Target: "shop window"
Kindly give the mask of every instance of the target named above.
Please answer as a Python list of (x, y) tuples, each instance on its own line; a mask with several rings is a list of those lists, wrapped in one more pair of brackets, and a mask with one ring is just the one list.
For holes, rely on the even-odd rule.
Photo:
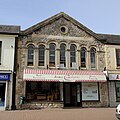
[(70, 67), (72, 67), (73, 63), (76, 63), (76, 47), (73, 43), (70, 47)]
[(55, 67), (55, 44), (53, 43), (52, 42), (49, 46), (49, 66), (51, 67)]
[(37, 101), (35, 100), (44, 101), (60, 101), (60, 83), (54, 82), (33, 82), (27, 81), (26, 84), (26, 100), (30, 101), (29, 100), (35, 101), (33, 100)]
[(116, 61), (117, 67), (120, 67), (120, 49), (116, 49)]
[(90, 58), (91, 64), (91, 68), (96, 68), (96, 49), (95, 48), (91, 48), (90, 51)]
[(116, 92), (116, 101), (120, 101), (120, 82), (115, 82)]
[(5, 104), (4, 105), (5, 101), (5, 90), (6, 84), (4, 83), (0, 83), (0, 106), (4, 106)]
[(45, 54), (45, 46), (44, 45), (40, 45), (38, 51), (38, 65), (40, 66), (44, 66), (44, 62)]
[(94, 82), (93, 83), (89, 83), (85, 82), (87, 83), (82, 83), (82, 100), (85, 101), (94, 101), (99, 100), (99, 92), (98, 89), (99, 91), (98, 87), (98, 83)]
[(60, 64), (63, 64), (65, 68), (66, 66), (66, 45), (65, 44), (61, 44), (60, 47)]
[(2, 41), (0, 41), (0, 65), (1, 63), (1, 57), (2, 45)]
[(29, 66), (33, 66), (34, 62), (34, 46), (33, 45), (29, 45), (28, 47), (28, 51), (27, 64)]
[(86, 48), (82, 47), (84, 48), (81, 48), (80, 53), (81, 65), (81, 67), (85, 68), (86, 66)]

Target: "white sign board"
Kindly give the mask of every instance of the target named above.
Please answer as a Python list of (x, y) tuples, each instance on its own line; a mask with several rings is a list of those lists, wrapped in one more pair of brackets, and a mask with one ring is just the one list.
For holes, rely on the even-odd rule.
[(109, 74), (109, 80), (120, 80), (120, 74)]
[(95, 82), (99, 81), (97, 82), (102, 81), (106, 81), (106, 77), (103, 75), (70, 75), (56, 74), (24, 74), (23, 77), (24, 80), (37, 80), (44, 81), (45, 79), (45, 81), (49, 80), (53, 80), (63, 82), (69, 82), (84, 81), (97, 81)]
[(84, 101), (91, 100), (99, 100), (98, 91), (98, 83), (82, 83), (82, 100), (86, 100)]

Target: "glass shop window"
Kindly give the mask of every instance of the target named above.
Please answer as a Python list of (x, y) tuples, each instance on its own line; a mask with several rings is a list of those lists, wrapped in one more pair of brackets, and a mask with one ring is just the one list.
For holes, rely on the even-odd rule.
[(26, 100), (32, 100), (47, 101), (60, 101), (60, 83), (54, 82), (33, 82), (27, 81), (26, 84)]
[(120, 101), (120, 82), (115, 82), (116, 92), (116, 101)]

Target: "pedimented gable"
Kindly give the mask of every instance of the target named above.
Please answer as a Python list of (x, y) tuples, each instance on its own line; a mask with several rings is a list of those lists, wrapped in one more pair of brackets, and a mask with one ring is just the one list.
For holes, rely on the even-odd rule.
[(33, 34), (40, 35), (46, 35), (61, 36), (77, 37), (93, 37), (99, 39), (97, 35), (89, 29), (84, 26), (77, 21), (72, 18), (66, 14), (62, 12), (63, 13), (60, 13), (48, 19), (33, 26), (24, 31), (23, 32), (24, 35), (29, 35)]

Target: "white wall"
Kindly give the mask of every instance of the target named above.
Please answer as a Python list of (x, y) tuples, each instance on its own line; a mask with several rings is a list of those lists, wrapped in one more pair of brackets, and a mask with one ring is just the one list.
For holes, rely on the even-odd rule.
[(0, 70), (12, 70), (13, 72), (14, 60), (14, 55), (15, 49), (14, 51), (15, 47), (15, 35), (0, 35), (0, 41), (2, 41), (2, 48), (1, 57), (1, 61)]
[(108, 70), (119, 70), (117, 69), (116, 60), (116, 49), (120, 49), (120, 46), (118, 45), (108, 45), (104, 46), (106, 47), (106, 52), (105, 50), (106, 54), (106, 66)]

